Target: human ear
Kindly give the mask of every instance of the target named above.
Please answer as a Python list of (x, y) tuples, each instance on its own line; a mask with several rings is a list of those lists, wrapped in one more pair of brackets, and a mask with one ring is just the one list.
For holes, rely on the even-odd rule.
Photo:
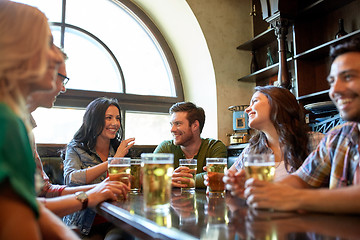
[(191, 127), (193, 131), (200, 129), (199, 128), (199, 122), (200, 121), (196, 120), (192, 123)]

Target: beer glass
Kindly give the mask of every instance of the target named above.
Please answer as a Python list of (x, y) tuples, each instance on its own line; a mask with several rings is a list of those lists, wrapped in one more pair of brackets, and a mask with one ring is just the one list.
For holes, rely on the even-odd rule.
[(219, 196), (223, 197), (225, 194), (225, 185), (223, 181), (224, 173), (227, 168), (227, 158), (206, 158), (206, 163), (208, 179), (209, 187), (208, 185), (209, 195), (212, 196)]
[[(130, 158), (122, 157), (109, 157), (108, 160), (108, 169), (109, 177), (110, 181), (119, 181), (125, 184), (130, 187)], [(119, 201), (123, 197), (118, 197)]]
[(131, 159), (130, 175), (131, 188), (130, 192), (134, 194), (139, 193), (141, 190), (141, 180), (142, 182), (141, 175), (141, 159)]
[(181, 172), (188, 173), (192, 174), (192, 178), (187, 178), (190, 179), (190, 182), (188, 183), (183, 182), (183, 184), (187, 184), (187, 187), (183, 188), (181, 188), (181, 192), (185, 192), (194, 193), (195, 189), (195, 185), (197, 168), (197, 159), (179, 159), (179, 166), (185, 167), (189, 168), (181, 171)]
[(169, 212), (171, 193), (171, 187), (172, 183), (171, 180), (174, 168), (173, 165), (174, 158), (173, 154), (163, 153), (142, 153), (141, 156), (143, 163), (143, 185), (144, 207), (145, 211), (152, 211), (156, 212), (163, 213)]
[(275, 162), (274, 155), (272, 154), (245, 154), (244, 157), (244, 165), (246, 174), (246, 178), (253, 178), (265, 181), (273, 181), (275, 174)]

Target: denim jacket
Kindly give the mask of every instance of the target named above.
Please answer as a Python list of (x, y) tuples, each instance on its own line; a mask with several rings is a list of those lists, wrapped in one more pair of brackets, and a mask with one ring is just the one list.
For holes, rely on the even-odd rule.
[[(94, 149), (89, 152), (84, 150), (81, 145), (72, 140), (68, 145), (64, 162), (64, 183), (69, 186), (77, 186), (86, 184), (86, 169), (99, 164), (103, 162)], [(73, 213), (64, 217), (63, 220), (68, 226), (75, 226), (79, 228), (82, 234), (88, 235), (95, 217), (96, 213), (93, 209), (87, 207), (87, 209)], [(107, 174), (106, 172), (90, 183), (94, 184), (102, 182), (106, 178)], [(109, 156), (115, 156), (115, 151), (111, 146), (110, 149)]]

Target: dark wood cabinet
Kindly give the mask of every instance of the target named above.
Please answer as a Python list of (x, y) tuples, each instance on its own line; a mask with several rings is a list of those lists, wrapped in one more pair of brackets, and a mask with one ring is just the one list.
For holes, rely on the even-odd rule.
[[(358, 14), (360, 10), (360, 0), (316, 0), (309, 1), (300, 1), (296, 4), (298, 8), (293, 13), (288, 16), (289, 20), (288, 33), (286, 37), (288, 48), (292, 55), (286, 59), (290, 75), (293, 80), (291, 86), (299, 100), (306, 103), (306, 96), (311, 98), (315, 95), (317, 100), (325, 96), (324, 91), (329, 89), (326, 79), (330, 69), (330, 60), (328, 56), (331, 45), (339, 43), (354, 37), (360, 37), (360, 18)], [(238, 50), (255, 51), (257, 56), (260, 69), (254, 73), (238, 78), (239, 81), (257, 82), (256, 85), (271, 84), (278, 72), (279, 66), (278, 57), (274, 56), (276, 63), (271, 66), (265, 66), (266, 56), (266, 48), (269, 47), (277, 52), (278, 48), (277, 39), (275, 34), (274, 25), (268, 23), (269, 29), (264, 28), (264, 24), (262, 22), (263, 31), (250, 40), (237, 47)], [(335, 39), (335, 35), (338, 30), (338, 21), (340, 18), (344, 19), (345, 30), (349, 33), (339, 39)], [(259, 0), (253, 0), (252, 3), (258, 5)], [(297, 1), (282, 1), (291, 4)], [(262, 11), (257, 11), (258, 15)], [(281, 1), (278, 1), (279, 6)]]
[[(266, 9), (257, 12), (263, 16), (263, 22), (259, 25), (259, 19), (254, 20), (254, 32), (258, 34), (252, 39), (244, 43), (237, 47), (238, 50), (252, 51), (257, 54), (260, 69), (257, 71), (248, 75), (240, 77), (238, 81), (254, 82), (258, 85), (263, 85), (274, 84), (274, 81), (279, 80), (280, 85), (287, 87), (292, 91), (297, 98), (300, 104), (304, 105), (326, 101), (330, 101), (328, 94), (329, 87), (326, 79), (330, 71), (331, 63), (329, 55), (330, 46), (356, 37), (360, 37), (360, 0), (252, 0), (250, 4), (265, 6)], [(266, 56), (266, 49), (269, 47), (280, 53), (276, 56), (276, 63), (271, 66), (265, 66)], [(335, 36), (338, 31), (338, 22), (341, 17), (344, 21), (344, 26), (345, 30), (348, 34), (335, 40)], [(291, 52), (291, 57), (279, 54), (285, 50), (281, 44), (285, 44)], [(266, 22), (269, 29), (265, 27), (264, 22)], [(288, 68), (284, 74), (284, 66)], [(278, 32), (287, 34), (281, 36)], [(259, 33), (261, 27), (263, 31)], [(283, 72), (278, 72), (280, 68)]]

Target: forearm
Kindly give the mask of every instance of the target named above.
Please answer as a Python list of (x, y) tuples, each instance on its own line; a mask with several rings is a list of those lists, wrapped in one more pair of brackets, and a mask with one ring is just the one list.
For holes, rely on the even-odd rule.
[(82, 203), (76, 199), (74, 194), (70, 194), (66, 196), (57, 197), (53, 198), (45, 198), (47, 199), (42, 198), (38, 198), (39, 202), (43, 203), (46, 207), (48, 209), (55, 214), (60, 217), (62, 217), (75, 212), (80, 211), (82, 207)]
[(280, 179), (277, 183), (285, 184), (291, 186), (295, 188), (310, 188), (310, 185), (309, 185), (305, 182), (299, 177), (296, 175), (291, 174), (285, 177)]
[(102, 174), (108, 170), (108, 164), (107, 162), (103, 162), (103, 163), (97, 165), (86, 169), (86, 184), (88, 184), (90, 183), (97, 178)]
[(40, 209), (40, 216), (38, 221), (43, 238), (44, 239), (80, 239), (76, 234), (61, 221), (58, 217), (53, 214), (46, 208), (40, 204), (39, 203)]
[(360, 197), (360, 186), (351, 186), (347, 187), (333, 189), (309, 189), (303, 190), (299, 198), (299, 208), (304, 210), (320, 212), (337, 213), (343, 213), (356, 214), (360, 213), (360, 201), (358, 200)]
[(70, 195), (68, 194), (73, 194), (80, 191), (85, 191), (85, 192), (91, 189), (97, 185), (93, 184), (89, 184), (91, 185), (86, 185), (74, 187), (67, 187), (62, 191), (61, 196)]

